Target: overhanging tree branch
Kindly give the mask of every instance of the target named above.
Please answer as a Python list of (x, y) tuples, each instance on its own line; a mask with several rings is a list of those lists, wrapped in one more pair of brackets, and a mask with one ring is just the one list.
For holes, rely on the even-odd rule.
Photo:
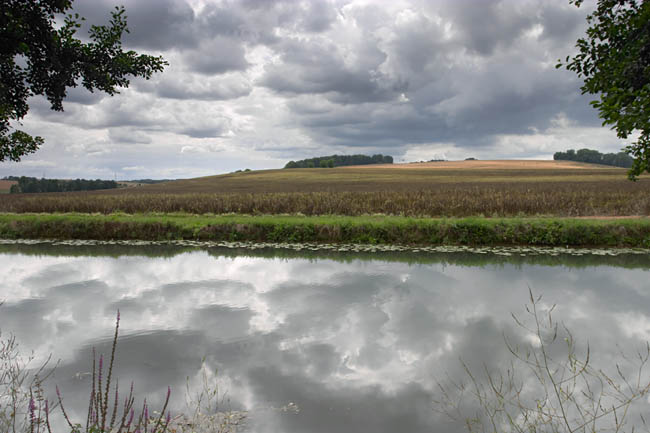
[[(592, 101), (592, 106), (597, 109), (604, 125), (611, 125), (620, 139), (625, 139), (638, 132), (639, 138), (623, 149), (635, 159), (629, 173), (629, 178), (634, 181), (641, 174), (650, 170), (650, 2), (633, 0), (598, 0), (596, 10), (586, 18), (589, 25), (585, 38), (579, 39), (576, 44), (578, 52), (574, 57), (567, 56), (565, 60), (558, 63), (557, 67), (565, 67), (583, 79), (582, 93), (598, 95), (599, 99)], [(569, 0), (579, 8), (584, 0)]]
[(128, 32), (125, 9), (119, 6), (113, 11), (108, 25), (93, 25), (89, 32), (90, 42), (85, 43), (75, 37), (83, 19), (76, 14), (67, 14), (62, 27), (56, 29), (55, 18), (71, 10), (72, 0), (43, 0), (39, 1), (3, 0), (0, 12), (0, 162), (5, 160), (18, 161), (25, 155), (36, 151), (45, 141), (40, 137), (33, 137), (22, 131), (12, 130), (15, 123), (19, 123), (29, 111), (28, 98), (35, 95), (43, 95), (49, 100), (52, 110), (63, 111), (62, 103), (67, 95), (67, 89), (80, 83), (90, 91), (99, 90), (111, 95), (119, 93), (119, 88), (128, 87), (131, 78), (138, 77), (149, 79), (155, 72), (161, 72), (168, 63), (160, 56), (145, 55), (123, 50), (121, 40), (124, 33)]

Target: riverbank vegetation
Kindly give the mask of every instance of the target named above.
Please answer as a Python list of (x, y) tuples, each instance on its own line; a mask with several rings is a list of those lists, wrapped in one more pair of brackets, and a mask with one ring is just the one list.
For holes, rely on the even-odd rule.
[(0, 214), (0, 238), (40, 239), (155, 240), (170, 240), (179, 239), (212, 241), (297, 242), (432, 245), (513, 245), (650, 247), (650, 219), (597, 220), (561, 218), (454, 218), (449, 219), (415, 218), (392, 216), (365, 216), (361, 217), (329, 216), (308, 217), (302, 216), (189, 215), (181, 214), (168, 215), (144, 214), (137, 215), (119, 214), (102, 215), (76, 214)]

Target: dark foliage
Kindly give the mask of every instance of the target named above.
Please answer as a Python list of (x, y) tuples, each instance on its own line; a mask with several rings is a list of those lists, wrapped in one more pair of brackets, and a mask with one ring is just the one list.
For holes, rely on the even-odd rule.
[[(598, 111), (604, 125), (612, 125), (620, 139), (626, 139), (637, 131), (640, 135), (637, 140), (624, 149), (635, 158), (629, 173), (630, 179), (634, 180), (642, 173), (650, 170), (650, 2), (635, 0), (598, 0), (596, 10), (586, 18), (589, 25), (586, 36), (577, 41), (578, 53), (573, 57), (567, 56), (564, 62), (559, 62), (558, 67), (564, 66), (585, 80), (581, 89), (583, 93), (599, 95), (599, 99), (590, 102)], [(584, 0), (569, 0), (579, 8)]]
[(553, 155), (554, 160), (565, 160), (582, 162), (606, 165), (618, 167), (631, 168), (635, 160), (625, 152), (613, 153), (608, 153), (604, 154), (594, 150), (584, 148), (577, 151), (570, 149), (566, 152), (557, 152)]
[(8, 180), (15, 180), (19, 183), (11, 186), (10, 193), (31, 193), (54, 192), (81, 191), (85, 191), (118, 188), (118, 183), (110, 180), (102, 180), (98, 179), (94, 180), (78, 179), (73, 180), (51, 179), (28, 177), (23, 176), (21, 177), (14, 177)]
[(88, 44), (74, 37), (83, 19), (77, 15), (67, 15), (60, 26), (56, 21), (72, 8), (72, 0), (3, 0), (0, 12), (0, 161), (10, 160), (19, 161), (22, 156), (36, 151), (44, 140), (40, 137), (33, 137), (20, 130), (11, 131), (29, 111), (28, 98), (35, 95), (42, 95), (46, 97), (55, 111), (63, 111), (62, 101), (67, 96), (67, 89), (81, 84), (90, 91), (99, 90), (111, 95), (118, 93), (118, 87), (128, 87), (130, 77), (150, 78), (153, 73), (161, 71), (167, 63), (160, 57), (141, 55), (133, 51), (123, 51), (121, 44), (121, 38), (124, 32), (128, 32), (124, 8), (116, 8), (108, 25), (90, 27)]
[(324, 156), (301, 160), (299, 161), (291, 161), (286, 164), (284, 168), (313, 168), (318, 167), (323, 168), (345, 166), (379, 164), (393, 164), (393, 158), (388, 155), (376, 154), (372, 156), (358, 154), (356, 155), (338, 155)]

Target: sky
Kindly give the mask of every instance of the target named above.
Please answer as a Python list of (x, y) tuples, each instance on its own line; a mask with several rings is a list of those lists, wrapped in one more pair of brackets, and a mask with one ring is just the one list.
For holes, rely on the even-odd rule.
[(46, 140), (40, 150), (18, 162), (0, 162), (0, 176), (23, 175), (42, 177), (124, 179), (157, 178), (188, 178), (248, 169), (282, 168), (287, 161), (332, 154), (388, 154), (398, 162), (438, 159), (551, 159), (554, 152), (586, 147), (605, 152), (618, 152), (624, 145), (608, 127), (603, 127), (589, 101), (595, 97), (580, 94), (581, 81), (573, 72), (555, 68), (557, 60), (575, 52), (575, 43), (586, 31), (586, 16), (594, 3), (589, 1), (578, 9), (566, 0), (131, 0), (76, 0), (73, 8), (91, 24), (106, 24), (111, 10), (120, 3), (126, 7), (130, 32), (124, 39), (125, 48), (166, 58), (170, 66), (150, 80), (135, 79), (115, 97), (71, 87), (62, 112), (51, 111), (48, 102), (40, 96), (29, 99), (30, 111), (21, 128)]

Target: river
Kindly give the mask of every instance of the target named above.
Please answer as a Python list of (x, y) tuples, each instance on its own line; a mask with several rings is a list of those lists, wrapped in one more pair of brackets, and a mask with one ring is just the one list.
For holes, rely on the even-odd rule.
[[(204, 380), (218, 385), (219, 411), (231, 411), (245, 420), (247, 430), (263, 432), (464, 432), (464, 426), (438, 411), (439, 383), (467, 380), (462, 362), (473, 371), (505, 369), (512, 357), (505, 344), (539, 347), (534, 335), (516, 324), (512, 313), (528, 324), (533, 323), (525, 308), (531, 293), (542, 298), (537, 305), (542, 313), (556, 303), (552, 317), (571, 331), (580, 355), (588, 342), (593, 365), (611, 370), (617, 364), (626, 365), (621, 353), (632, 354), (650, 338), (650, 253), (593, 253), (479, 251), (366, 253), (153, 245), (59, 245), (48, 243), (0, 245), (0, 302), (0, 328), (4, 337), (14, 334), (23, 354), (34, 353), (33, 367), (51, 356), (56, 369), (45, 385), (49, 393), (58, 384), (72, 418), (84, 420), (90, 386), (91, 348), (108, 354), (118, 309), (121, 317), (114, 375), (124, 391), (132, 380), (137, 398), (146, 397), (153, 407), (159, 407), (169, 385), (172, 391), (172, 414), (186, 413), (186, 391), (195, 396)], [(549, 349), (561, 360), (563, 343)]]

